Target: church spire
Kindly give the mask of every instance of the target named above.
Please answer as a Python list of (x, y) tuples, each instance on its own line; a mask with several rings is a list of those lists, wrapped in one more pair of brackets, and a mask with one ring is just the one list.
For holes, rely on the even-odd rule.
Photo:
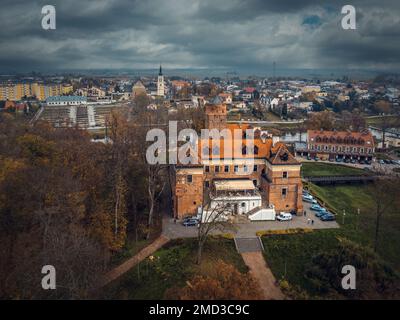
[(162, 67), (160, 63), (159, 74), (159, 76), (162, 76)]

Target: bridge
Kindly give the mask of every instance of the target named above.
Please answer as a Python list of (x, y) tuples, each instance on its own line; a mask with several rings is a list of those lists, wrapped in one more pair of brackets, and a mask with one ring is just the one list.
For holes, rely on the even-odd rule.
[(358, 176), (335, 176), (313, 177), (303, 177), (303, 178), (306, 182), (310, 182), (321, 185), (332, 184), (337, 184), (358, 183), (367, 183), (375, 181), (378, 177), (379, 176), (365, 175), (362, 175)]

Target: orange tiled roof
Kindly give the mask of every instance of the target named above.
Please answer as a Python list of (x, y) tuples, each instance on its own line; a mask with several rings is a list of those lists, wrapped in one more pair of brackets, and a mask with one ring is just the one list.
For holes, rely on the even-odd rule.
[(270, 163), (276, 165), (293, 165), (300, 164), (295, 158), (289, 151), (286, 146), (286, 145), (281, 142), (279, 142), (272, 148), (271, 152), (271, 156), (269, 160)]
[(368, 145), (373, 146), (374, 142), (372, 134), (368, 131), (362, 132), (338, 131), (312, 130), (308, 130), (308, 143), (323, 143), (340, 144), (344, 144), (361, 145), (359, 146)]

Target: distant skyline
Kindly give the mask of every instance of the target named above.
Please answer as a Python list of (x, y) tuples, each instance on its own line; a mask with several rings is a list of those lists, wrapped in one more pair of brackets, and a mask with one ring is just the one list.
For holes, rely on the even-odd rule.
[[(85, 0), (51, 1), (56, 8), (57, 30), (43, 30), (41, 26), (41, 9), (48, 1), (3, 0), (0, 15), (0, 73), (27, 72), (52, 72), (74, 70), (124, 70), (157, 69), (161, 61), (164, 70), (197, 69), (213, 73), (235, 71), (241, 74), (272, 75), (272, 63), (276, 61), (276, 74), (298, 76), (302, 73), (343, 73), (367, 74), (377, 72), (400, 72), (400, 0), (356, 0), (352, 1), (294, 0), (223, 0), (99, 0), (91, 1)], [(352, 4), (357, 10), (357, 30), (343, 30), (341, 26), (341, 7), (346, 4)]]

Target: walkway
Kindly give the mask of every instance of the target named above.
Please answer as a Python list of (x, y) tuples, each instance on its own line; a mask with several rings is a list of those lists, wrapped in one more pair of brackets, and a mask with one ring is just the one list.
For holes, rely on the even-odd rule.
[(258, 251), (259, 252), (245, 252), (241, 253), (244, 261), (250, 270), (249, 272), (252, 276), (258, 283), (266, 300), (283, 300), (284, 296), (277, 284), (275, 278), (266, 263), (262, 252)]
[(101, 288), (119, 277), (124, 274), (132, 268), (137, 264), (142, 261), (153, 253), (159, 249), (170, 240), (170, 239), (162, 235), (157, 239), (134, 256), (129, 259), (117, 267), (108, 272), (105, 276), (101, 284)]

